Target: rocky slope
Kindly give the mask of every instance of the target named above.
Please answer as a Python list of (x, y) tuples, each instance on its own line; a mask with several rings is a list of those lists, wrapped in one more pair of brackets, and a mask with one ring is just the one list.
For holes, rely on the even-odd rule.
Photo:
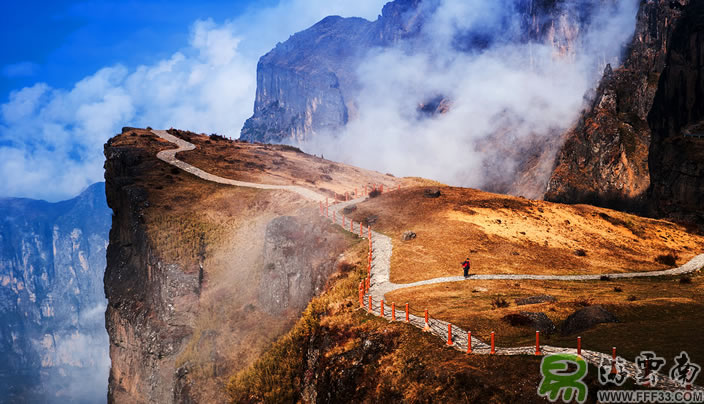
[(652, 134), (648, 119), (656, 94), (660, 89), (660, 76), (666, 65), (667, 53), (682, 43), (672, 35), (679, 25), (683, 10), (687, 8), (688, 0), (670, 1), (643, 1), (638, 13), (635, 34), (629, 47), (624, 64), (614, 70), (611, 66), (607, 67), (592, 104), (583, 114), (576, 126), (566, 134), (566, 140), (559, 154), (545, 194), (547, 200), (565, 202), (581, 202), (622, 208), (643, 209), (647, 202), (652, 170), (648, 163)]
[(0, 199), (0, 332), (0, 396), (4, 402), (99, 402), (105, 400), (107, 374), (109, 366), (107, 352), (108, 342), (104, 327), (105, 298), (103, 293), (102, 282), (111, 212), (105, 202), (104, 183), (91, 186), (75, 199), (56, 203), (24, 199)]

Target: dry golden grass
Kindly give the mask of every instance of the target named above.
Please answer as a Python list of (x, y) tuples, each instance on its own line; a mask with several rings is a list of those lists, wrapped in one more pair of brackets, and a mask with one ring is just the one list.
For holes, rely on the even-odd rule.
[[(487, 340), (491, 330), (496, 332), (498, 345), (503, 346), (529, 345), (534, 343), (535, 329), (527, 326), (512, 326), (500, 319), (506, 315), (522, 312), (544, 312), (558, 327), (573, 312), (587, 305), (601, 305), (618, 317), (619, 323), (601, 325), (579, 334), (583, 337), (584, 348), (609, 353), (612, 346), (616, 346), (620, 354), (632, 359), (642, 350), (652, 350), (671, 358), (683, 349), (704, 363), (704, 340), (698, 332), (704, 325), (704, 276), (693, 276), (691, 284), (681, 283), (679, 278), (567, 282), (547, 281), (465, 281), (402, 289), (385, 295), (389, 302), (409, 303), (413, 313), (422, 315), (422, 311), (427, 308), (432, 317), (442, 319), (472, 331), (474, 336)], [(549, 345), (575, 347), (576, 335), (564, 336), (557, 334), (550, 337), (543, 336), (542, 341)], [(545, 294), (555, 297), (558, 301), (517, 306), (514, 299)], [(504, 298), (511, 306), (503, 308), (492, 308), (492, 302), (496, 297)], [(488, 291), (475, 291), (477, 287), (486, 288)]]
[[(461, 275), (461, 263), (468, 255), (472, 260), (472, 273), (485, 274), (585, 274), (657, 270), (669, 267), (655, 261), (659, 255), (675, 252), (679, 256), (678, 265), (703, 251), (704, 236), (688, 233), (684, 227), (666, 221), (649, 219), (611, 210), (583, 205), (565, 205), (494, 194), (464, 188), (440, 187), (442, 195), (438, 198), (424, 198), (425, 187), (414, 187), (383, 195), (360, 204), (352, 217), (356, 222), (376, 215), (378, 219), (372, 227), (390, 236), (394, 241), (394, 252), (391, 262), (391, 280), (400, 284), (439, 277)], [(400, 236), (406, 229), (415, 232), (418, 237), (410, 241), (401, 241)], [(584, 250), (585, 256), (578, 255), (577, 250)]]

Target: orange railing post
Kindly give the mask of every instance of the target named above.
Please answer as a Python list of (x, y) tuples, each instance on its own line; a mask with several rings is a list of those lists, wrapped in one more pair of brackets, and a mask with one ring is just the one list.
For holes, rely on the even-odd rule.
[(536, 342), (535, 355), (541, 355), (540, 348), (539, 338), (540, 332), (536, 330)]
[(360, 221), (359, 226), (360, 224), (360, 238), (363, 237), (363, 225)]
[(467, 348), (467, 352), (468, 354), (472, 352), (472, 346), (471, 331), (468, 331), (467, 340), (468, 347)]
[(429, 322), (428, 309), (425, 309), (424, 315), (425, 319), (425, 325), (423, 329), (423, 331), (430, 331)]
[(405, 303), (405, 320), (408, 324), (409, 322), (409, 304), (407, 303)]
[(612, 366), (611, 373), (614, 374), (618, 373), (617, 369), (616, 368), (616, 357), (617, 359), (616, 352), (616, 347), (612, 347)]
[(380, 193), (383, 193), (383, 184), (381, 184), (380, 187)]
[(360, 281), (359, 290), (359, 297), (360, 307), (364, 307), (364, 301), (363, 301), (365, 289), (364, 291), (364, 281)]
[(581, 336), (578, 336), (577, 339), (577, 355), (581, 357), (581, 344), (582, 346)]
[(491, 347), (490, 354), (495, 354), (495, 333), (493, 330), (491, 333), (491, 338), (490, 336), (491, 342)]
[(395, 308), (395, 302), (392, 302), (392, 321), (396, 321)]
[(369, 295), (368, 300), (368, 310), (371, 314), (372, 310), (372, 297), (373, 296)]
[(452, 346), (453, 345), (452, 338), (452, 327), (451, 323), (448, 323), (448, 337), (447, 344), (448, 346)]
[(384, 300), (382, 299), (380, 303), (380, 316), (383, 317), (384, 317)]

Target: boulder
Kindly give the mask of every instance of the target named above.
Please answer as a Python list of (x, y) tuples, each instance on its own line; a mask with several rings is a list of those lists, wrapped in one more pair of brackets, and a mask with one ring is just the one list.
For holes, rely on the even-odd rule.
[(541, 312), (521, 312), (519, 313), (513, 313), (502, 317), (502, 321), (506, 322), (512, 326), (523, 327), (530, 327), (540, 332), (545, 335), (549, 335), (555, 332), (556, 328), (552, 321), (548, 318), (546, 314)]
[(342, 209), (342, 213), (345, 214), (349, 214), (353, 212), (357, 209), (356, 205), (348, 205)]
[(531, 320), (530, 326), (531, 325), (542, 334), (546, 335), (550, 335), (556, 332), (556, 328), (554, 324), (548, 317), (545, 313), (541, 312), (520, 312), (521, 315), (525, 316)]
[(554, 302), (557, 300), (553, 296), (547, 295), (537, 295), (524, 298), (515, 299), (515, 304), (519, 306), (524, 305), (535, 304), (547, 302)]
[(402, 238), (403, 241), (408, 241), (416, 238), (416, 233), (415, 233), (411, 231), (407, 231), (403, 233), (401, 238)]
[(562, 323), (560, 332), (564, 336), (574, 334), (592, 328), (598, 324), (603, 323), (613, 323), (618, 322), (618, 319), (611, 313), (598, 304), (593, 306), (588, 306), (578, 310), (572, 314)]
[(441, 194), (440, 190), (436, 189), (426, 189), (424, 192), (424, 196), (427, 198), (437, 198), (441, 196)]

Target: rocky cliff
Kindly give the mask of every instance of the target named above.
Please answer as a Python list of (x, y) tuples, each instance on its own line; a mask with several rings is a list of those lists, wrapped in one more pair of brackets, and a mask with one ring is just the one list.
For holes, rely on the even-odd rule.
[(685, 10), (672, 35), (665, 68), (660, 77), (658, 88), (648, 120), (652, 132), (649, 159), (651, 185), (650, 196), (651, 205), (659, 215), (671, 216), (698, 224), (700, 229), (704, 230), (704, 205), (701, 200), (704, 195), (704, 1), (692, 2)]
[(627, 51), (627, 56), (623, 65), (615, 69), (607, 66), (593, 102), (585, 111), (576, 126), (565, 135), (566, 139), (558, 155), (557, 161), (546, 190), (545, 198), (552, 201), (589, 203), (620, 208), (643, 209), (647, 201), (647, 192), (650, 186), (650, 168), (648, 164), (652, 132), (648, 120), (655, 96), (659, 89), (659, 78), (666, 65), (667, 52), (679, 41), (672, 35), (679, 23), (682, 12), (687, 6), (687, 0), (679, 1), (660, 0), (656, 1), (643, 1), (638, 12), (635, 33)]
[(100, 183), (91, 186), (74, 199), (57, 203), (23, 199), (0, 199), (0, 328), (0, 396), (3, 402), (104, 402), (107, 388), (108, 356), (108, 339), (104, 327), (105, 298), (103, 293), (102, 282), (111, 211), (106, 206), (104, 184)]
[(267, 142), (298, 141), (309, 139), (314, 133), (342, 128), (355, 113), (354, 97), (357, 89), (356, 66), (370, 48), (389, 45), (418, 34), (423, 15), (418, 8), (421, 0), (399, 0), (386, 4), (378, 21), (372, 22), (359, 18), (327, 17), (307, 30), (297, 33), (262, 57), (257, 66), (257, 88), (253, 115), (244, 125), (241, 134), (243, 140)]
[[(170, 146), (147, 131), (127, 128), (124, 133), (110, 140), (105, 146), (105, 173), (108, 204), (114, 210), (104, 283), (108, 303), (106, 318), (112, 364), (109, 377), (108, 401), (117, 403), (224, 402), (225, 377), (251, 362), (267, 345), (269, 341), (284, 332), (314, 295), (321, 292), (339, 254), (347, 243), (314, 214), (313, 207), (291, 193), (224, 186), (199, 179), (156, 159), (156, 151)], [(243, 158), (242, 151), (236, 151), (225, 158)], [(284, 164), (288, 164), (279, 153), (269, 152)], [(209, 146), (222, 153), (233, 149)], [(268, 152), (258, 151), (260, 158)]]

